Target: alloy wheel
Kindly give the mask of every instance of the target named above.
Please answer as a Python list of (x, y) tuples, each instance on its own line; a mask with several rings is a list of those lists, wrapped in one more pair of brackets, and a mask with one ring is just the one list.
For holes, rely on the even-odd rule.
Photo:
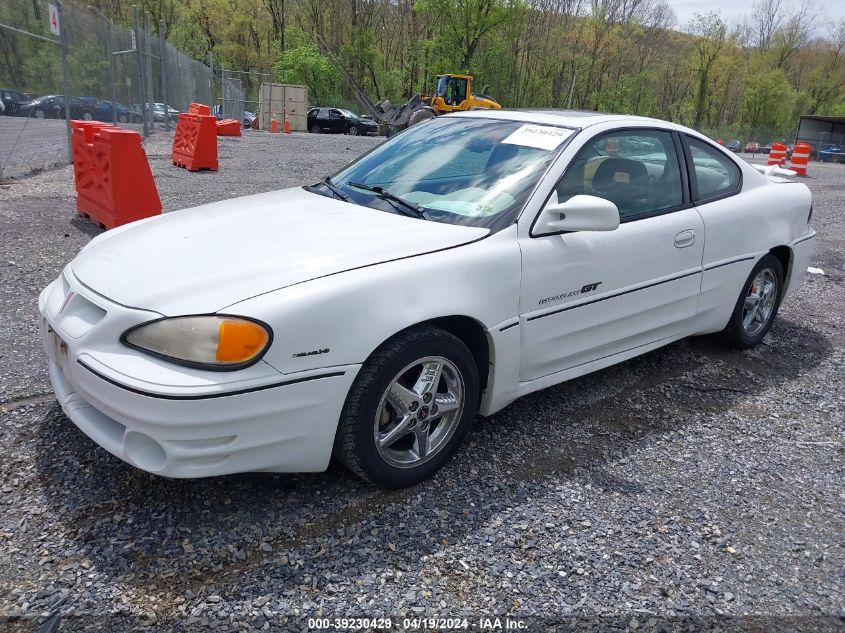
[(382, 396), (374, 419), (374, 438), (377, 451), (383, 460), (394, 467), (411, 468), (418, 466), (437, 455), (447, 444), (459, 425), (464, 407), (464, 380), (454, 363), (443, 357), (433, 356), (420, 359), (408, 365), (395, 376)]
[(777, 278), (774, 271), (769, 268), (762, 268), (754, 278), (745, 297), (742, 316), (742, 324), (746, 334), (750, 337), (756, 336), (767, 324), (772, 314), (777, 298), (778, 291), (777, 284)]

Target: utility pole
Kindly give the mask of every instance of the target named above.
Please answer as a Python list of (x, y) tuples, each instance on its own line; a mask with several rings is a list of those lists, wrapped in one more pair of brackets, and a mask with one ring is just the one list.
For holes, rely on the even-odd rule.
[(135, 54), (138, 74), (138, 79), (139, 101), (142, 112), (142, 126), (144, 139), (148, 136), (149, 131), (148, 124), (148, 119), (149, 113), (146, 105), (144, 76), (141, 55), (139, 20), (139, 13), (137, 5), (133, 5), (133, 34)]
[(214, 56), (212, 51), (208, 51), (208, 64), (211, 72), (210, 81), (211, 103), (212, 110), (212, 114), (214, 114), (215, 99), (214, 78)]
[(108, 31), (107, 41), (109, 68), (108, 67), (109, 76), (111, 105), (112, 119), (112, 123), (117, 123), (116, 104), (115, 62), (114, 57), (113, 34), (113, 23), (99, 10), (94, 5), (89, 5), (88, 9), (96, 14), (106, 22)]
[(71, 163), (73, 160), (73, 155), (71, 142), (70, 111), (70, 96), (68, 90), (68, 84), (67, 45), (67, 38), (65, 25), (63, 19), (63, 10), (62, 3), (57, 0), (55, 4), (57, 12), (59, 24), (59, 38), (60, 54), (62, 74), (62, 84), (64, 108), (65, 112), (66, 131), (68, 158)]
[(145, 12), (145, 37), (146, 51), (147, 97), (150, 114), (150, 124), (151, 130), (154, 130), (154, 115), (155, 111), (153, 106), (154, 96), (152, 70), (151, 26), (151, 17), (149, 12)]
[(170, 127), (170, 108), (168, 99), (167, 82), (166, 55), (166, 48), (167, 44), (164, 33), (164, 19), (158, 20), (159, 49), (161, 84), (161, 88), (165, 117), (165, 129), (169, 131)]

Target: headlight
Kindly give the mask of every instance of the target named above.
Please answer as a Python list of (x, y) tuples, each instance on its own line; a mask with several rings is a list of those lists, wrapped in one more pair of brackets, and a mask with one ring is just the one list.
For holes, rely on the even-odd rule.
[(135, 326), (123, 335), (122, 340), (126, 345), (180, 364), (215, 370), (237, 369), (258, 361), (269, 346), (272, 339), (272, 332), (269, 327), (257, 321), (241, 317), (221, 315), (206, 315), (166, 318)]

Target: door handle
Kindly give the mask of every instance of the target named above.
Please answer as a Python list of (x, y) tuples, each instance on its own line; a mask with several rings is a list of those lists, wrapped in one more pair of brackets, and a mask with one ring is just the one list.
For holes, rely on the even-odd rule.
[(679, 233), (675, 235), (674, 240), (674, 244), (676, 248), (685, 248), (690, 246), (694, 244), (696, 236), (695, 231), (691, 229), (689, 229)]

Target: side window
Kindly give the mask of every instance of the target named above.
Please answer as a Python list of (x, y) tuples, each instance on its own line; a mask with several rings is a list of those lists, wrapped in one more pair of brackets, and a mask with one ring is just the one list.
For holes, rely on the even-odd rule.
[(683, 188), (678, 159), (671, 133), (657, 130), (634, 130), (607, 134), (594, 139), (582, 148), (571, 162), (556, 188), (558, 202), (564, 202), (573, 196), (581, 194), (597, 196), (611, 201), (617, 206), (622, 221), (680, 206), (683, 201)]
[(692, 163), (690, 171), (693, 185), (693, 199), (701, 200), (733, 192), (740, 185), (741, 173), (739, 167), (729, 158), (716, 149), (696, 139), (685, 136)]
[(342, 118), (342, 117), (341, 113), (337, 110), (333, 109), (329, 111), (329, 118), (334, 119), (338, 119)]

